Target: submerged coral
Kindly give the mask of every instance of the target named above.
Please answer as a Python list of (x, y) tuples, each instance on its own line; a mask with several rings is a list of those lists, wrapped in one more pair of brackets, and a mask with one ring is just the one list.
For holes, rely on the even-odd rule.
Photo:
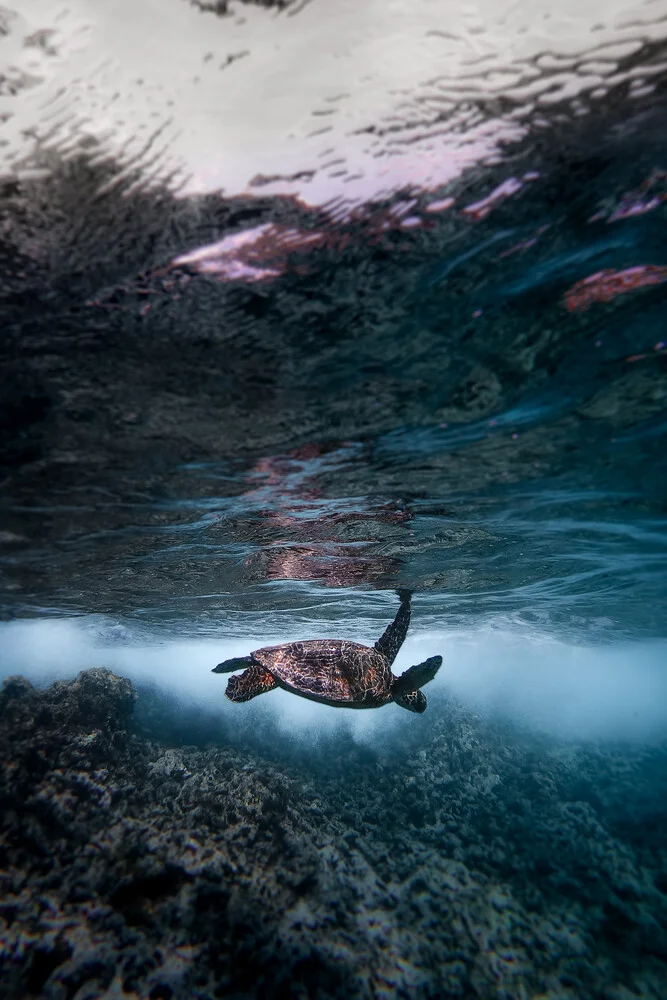
[(474, 997), (626, 1000), (667, 995), (667, 856), (662, 839), (667, 772), (663, 748), (590, 748), (551, 744), (478, 718), (449, 700), (441, 700), (422, 734), (398, 724), (392, 746), (373, 751), (340, 734), (302, 755), (267, 742), (265, 749), (173, 745), (131, 729), (135, 692), (129, 682), (101, 668), (40, 691), (21, 678), (9, 678), (0, 697), (0, 868), (0, 962), (4, 998), (123, 998)]

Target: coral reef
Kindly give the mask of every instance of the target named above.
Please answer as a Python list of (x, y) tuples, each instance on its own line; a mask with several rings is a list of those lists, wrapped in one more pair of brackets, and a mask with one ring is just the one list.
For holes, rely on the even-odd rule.
[(307, 752), (288, 747), (284, 735), (263, 747), (179, 746), (149, 738), (131, 720), (136, 693), (128, 681), (98, 667), (41, 691), (17, 676), (6, 681), (0, 700), (0, 970), (5, 1000), (45, 997), (49, 1000), (207, 998), (466, 997), (626, 1000), (667, 996), (667, 854), (662, 836), (667, 772), (664, 748), (581, 747), (552, 743), (478, 717), (448, 699), (433, 700), (429, 721), (419, 730), (397, 721), (390, 746), (361, 747), (342, 731)]

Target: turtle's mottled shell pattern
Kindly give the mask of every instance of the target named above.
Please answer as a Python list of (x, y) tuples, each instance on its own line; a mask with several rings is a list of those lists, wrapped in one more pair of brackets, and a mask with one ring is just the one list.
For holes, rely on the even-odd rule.
[(333, 705), (346, 705), (350, 707), (379, 707), (391, 700), (392, 672), (386, 657), (375, 649), (345, 640), (323, 639), (291, 643), (259, 649), (251, 653), (253, 662), (264, 667), (273, 675), (280, 686), (304, 697)]

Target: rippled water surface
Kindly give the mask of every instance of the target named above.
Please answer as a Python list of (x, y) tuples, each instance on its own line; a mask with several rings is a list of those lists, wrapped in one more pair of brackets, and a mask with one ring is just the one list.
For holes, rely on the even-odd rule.
[[(445, 3), (203, 3), (68, 5), (31, 0), (0, 11), (0, 609), (0, 675), (21, 673), (40, 683), (100, 664), (132, 678), (146, 694), (137, 709), (141, 732), (177, 745), (226, 740), (301, 774), (292, 747), (318, 747), (309, 776), (329, 775), (322, 739), (354, 767), (351, 745), (382, 754), (391, 740), (430, 759), (452, 703), (563, 742), (555, 757), (592, 743), (663, 746), (667, 731), (667, 5), (661, 0), (637, 4)], [(225, 679), (209, 674), (216, 661), (270, 643), (332, 634), (372, 644), (395, 614), (397, 588), (414, 590), (413, 624), (398, 669), (441, 651), (446, 661), (431, 689), (430, 724), (399, 712), (345, 714), (276, 692), (247, 707), (223, 703)], [(413, 980), (419, 996), (664, 997), (664, 872), (646, 906), (646, 976), (615, 971), (609, 980), (517, 978), (493, 965), (497, 993), (480, 980)], [(659, 767), (651, 763), (635, 816), (658, 830)], [(600, 758), (590, 780), (620, 789), (625, 778)], [(443, 858), (454, 850), (446, 838), (432, 848)], [(592, 971), (597, 930), (582, 965)], [(358, 831), (342, 804), (336, 815)], [(461, 747), (469, 731), (456, 715)]]
[[(608, 109), (553, 126), (542, 143), (523, 140), (496, 165), (469, 169), (447, 187), (449, 207), (432, 213), (434, 194), (417, 186), (350, 209), (339, 222), (293, 198), (182, 198), (100, 184), (112, 166), (71, 154), (41, 179), (6, 183), (5, 392), (2, 566), (7, 616), (99, 612), (191, 632), (237, 631), (234, 610), (256, 611), (256, 627), (275, 610), (291, 608), (314, 627), (333, 587), (355, 590), (357, 615), (374, 604), (370, 592), (408, 585), (424, 595), (425, 624), (507, 616), (576, 640), (656, 637), (664, 632), (665, 514), (665, 181), (662, 110), (657, 97), (644, 107), (619, 100)], [(83, 200), (80, 216), (60, 218), (75, 190)], [(174, 252), (200, 241), (211, 249), (178, 257)], [(77, 255), (91, 242), (89, 268)]]

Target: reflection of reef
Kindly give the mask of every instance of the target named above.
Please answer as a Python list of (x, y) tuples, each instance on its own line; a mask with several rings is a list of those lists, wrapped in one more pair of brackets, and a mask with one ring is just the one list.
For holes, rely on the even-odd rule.
[(0, 794), (2, 809), (0, 930), (3, 998), (65, 998), (317, 997), (438, 996), (485, 997), (663, 997), (667, 986), (667, 871), (660, 832), (666, 772), (664, 751), (588, 750), (541, 744), (485, 723), (441, 700), (428, 731), (400, 724), (379, 751), (361, 748), (342, 733), (300, 754), (282, 738), (265, 732), (263, 749), (173, 748), (127, 732), (134, 695), (130, 684), (99, 668), (40, 693), (19, 677), (7, 681), (0, 702)]
[(649, 288), (667, 281), (667, 266), (642, 265), (619, 271), (607, 269), (595, 273), (579, 281), (564, 294), (564, 302), (569, 311), (585, 310), (594, 302), (609, 302), (618, 296), (640, 289)]
[(347, 586), (384, 582), (389, 587), (398, 574), (400, 560), (389, 555), (377, 553), (378, 544), (400, 539), (396, 529), (410, 522), (415, 515), (400, 502), (373, 503), (364, 498), (357, 499), (346, 509), (327, 497), (322, 487), (323, 474), (334, 474), (350, 459), (344, 447), (313, 442), (286, 455), (263, 459), (253, 464), (246, 475), (248, 483), (255, 487), (243, 497), (251, 512), (245, 522), (242, 518), (234, 527), (236, 537), (245, 533), (259, 549), (244, 560), (245, 580), (318, 580), (330, 586)]
[[(418, 502), (568, 477), (568, 487), (637, 491), (661, 501), (665, 491), (662, 439), (649, 428), (631, 448), (615, 440), (616, 427), (661, 418), (652, 384), (662, 363), (665, 283), (631, 274), (638, 260), (661, 261), (664, 177), (651, 166), (663, 156), (664, 104), (619, 124), (619, 108), (601, 105), (599, 115), (564, 128), (556, 150), (527, 143), (506, 163), (461, 178), (434, 204), (423, 191), (399, 191), (345, 219), (254, 187), (252, 196), (175, 198), (166, 185), (141, 186), (141, 173), (103, 159), (99, 147), (41, 159), (42, 174), (3, 181), (0, 244), (0, 458), (5, 539), (0, 564), (7, 607), (44, 605), (111, 612), (209, 593), (238, 592), (246, 581), (270, 577), (395, 584), (395, 561), (416, 584), (409, 561), (425, 536), (440, 535), (441, 524), (391, 528), (376, 512), (397, 499), (418, 514)], [(352, 443), (339, 466), (316, 469), (314, 506), (294, 511), (280, 481), (282, 455), (307, 443), (312, 450), (332, 441)], [(616, 275), (594, 291), (615, 294), (613, 304), (569, 313), (562, 305), (564, 292), (592, 273)], [(613, 395), (638, 357), (648, 373), (636, 392), (620, 396), (612, 426), (603, 408), (586, 406), (602, 392)], [(247, 470), (274, 476), (277, 486), (262, 514)], [(414, 429), (403, 451), (384, 449), (384, 436)], [(421, 580), (443, 580), (440, 553), (435, 550)], [(225, 463), (232, 470), (209, 480), (201, 463)], [(619, 295), (618, 275), (627, 275), (641, 293)], [(344, 502), (361, 498), (364, 510), (348, 510)], [(256, 280), (265, 271), (278, 272), (271, 282)], [(590, 220), (605, 197), (603, 217)], [(404, 226), (419, 213), (424, 224)], [(446, 569), (461, 580), (459, 565)]]
[(387, 584), (396, 577), (400, 566), (400, 560), (389, 557), (378, 557), (360, 555), (354, 548), (340, 545), (330, 546), (325, 545), (311, 546), (293, 544), (288, 546), (275, 546), (267, 547), (246, 559), (245, 564), (247, 571), (246, 578), (250, 580), (316, 580), (330, 587), (344, 587), (374, 583)]

